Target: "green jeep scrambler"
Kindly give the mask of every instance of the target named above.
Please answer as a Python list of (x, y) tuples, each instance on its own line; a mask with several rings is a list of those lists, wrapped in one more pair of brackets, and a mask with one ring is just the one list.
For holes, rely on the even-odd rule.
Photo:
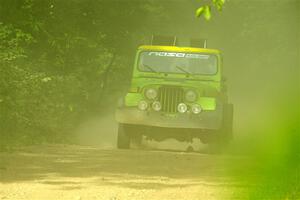
[(225, 80), (222, 76), (222, 63), (221, 54), (219, 50), (205, 48), (191, 47), (181, 47), (173, 45), (175, 42), (170, 45), (148, 45), (140, 46), (137, 51), (130, 88), (128, 92), (119, 103), (116, 112), (116, 120), (119, 122), (117, 144), (118, 148), (125, 149), (130, 148), (130, 142), (141, 142), (142, 136), (143, 135), (150, 139), (161, 140), (168, 138), (174, 138), (180, 141), (192, 141), (193, 138), (199, 138), (204, 143), (216, 145), (222, 145), (228, 143), (232, 138), (233, 105), (228, 103), (226, 91)]

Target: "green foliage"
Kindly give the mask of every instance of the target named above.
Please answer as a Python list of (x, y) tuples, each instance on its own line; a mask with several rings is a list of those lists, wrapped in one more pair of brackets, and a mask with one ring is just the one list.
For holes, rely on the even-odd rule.
[(86, 0), (82, 1), (72, 0), (68, 1), (52, 0), (41, 1), (37, 0), (0, 0), (0, 119), (0, 147), (12, 143), (32, 143), (64, 141), (68, 139), (80, 120), (87, 115), (100, 114), (107, 107), (106, 103), (113, 105), (116, 98), (124, 89), (129, 81), (130, 68), (135, 48), (132, 44), (132, 40), (136, 35), (136, 30), (143, 31), (146, 27), (145, 22), (149, 13), (154, 14), (159, 18), (162, 9), (149, 0), (141, 2), (133, 1), (100, 1)]
[(210, 20), (211, 16), (211, 11), (210, 6), (205, 6), (204, 9), (204, 17), (206, 20)]
[(0, 97), (1, 101), (1, 141), (5, 141), (10, 143), (15, 142), (37, 143), (43, 141), (56, 141), (64, 139), (68, 137), (68, 131), (70, 131), (80, 114), (84, 113), (84, 106), (80, 106), (85, 103), (85, 97), (83, 93), (82, 83), (74, 76), (56, 76), (50, 77), (40, 72), (36, 72), (29, 69), (23, 69), (14, 65), (5, 66), (0, 68), (1, 80), (0, 79), (1, 89)]
[(225, 2), (225, 0), (213, 0), (213, 3), (216, 8), (220, 11), (221, 11)]
[(200, 17), (203, 13), (205, 9), (204, 10), (204, 6), (199, 7), (196, 11), (196, 17)]
[(32, 36), (30, 34), (26, 33), (19, 29), (14, 28), (12, 25), (4, 25), (4, 24), (0, 22), (0, 62), (10, 62), (22, 57), (25, 57), (25, 53), (23, 47), (22, 49), (22, 45), (31, 43), (33, 40)]
[(225, 0), (211, 0), (211, 5), (207, 4), (208, 5), (204, 5), (198, 8), (195, 13), (196, 17), (200, 18), (202, 15), (208, 22), (211, 18), (211, 7), (215, 7), (218, 11), (222, 11), (223, 6), (225, 2)]

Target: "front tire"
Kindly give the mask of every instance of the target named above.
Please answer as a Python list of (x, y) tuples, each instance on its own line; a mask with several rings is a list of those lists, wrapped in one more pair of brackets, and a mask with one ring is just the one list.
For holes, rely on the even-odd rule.
[(228, 144), (231, 139), (232, 141), (233, 135), (233, 104), (228, 104), (224, 106), (223, 123), (221, 131), (222, 139), (227, 141)]
[(130, 138), (127, 128), (128, 127), (124, 124), (119, 124), (118, 129), (117, 146), (117, 148), (122, 149), (129, 149), (130, 147)]
[(213, 141), (209, 142), (209, 152), (213, 154), (218, 154), (223, 152), (223, 151), (228, 145), (232, 139), (233, 137), (233, 105), (231, 104), (226, 104), (228, 105), (224, 105), (222, 127), (217, 131), (215, 139)]

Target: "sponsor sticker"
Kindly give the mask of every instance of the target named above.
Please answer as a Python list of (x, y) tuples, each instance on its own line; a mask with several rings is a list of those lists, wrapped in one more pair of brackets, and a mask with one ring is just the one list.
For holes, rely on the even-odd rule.
[(148, 54), (149, 56), (153, 56), (170, 57), (187, 58), (193, 58), (208, 59), (209, 57), (209, 55), (193, 54), (189, 53), (185, 53), (177, 52), (179, 53), (173, 52), (149, 52)]

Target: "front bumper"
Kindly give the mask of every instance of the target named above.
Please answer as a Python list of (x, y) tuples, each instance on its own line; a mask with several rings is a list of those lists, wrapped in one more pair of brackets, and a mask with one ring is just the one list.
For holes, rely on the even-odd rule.
[(161, 112), (151, 111), (142, 111), (135, 107), (126, 107), (118, 108), (116, 112), (116, 119), (119, 123), (128, 124), (140, 125), (149, 126), (169, 128), (185, 128), (198, 129), (217, 130), (221, 127), (222, 123), (223, 109), (219, 106), (216, 110), (212, 111), (204, 111), (197, 115), (192, 113), (186, 113), (180, 114), (182, 113), (170, 114)]

